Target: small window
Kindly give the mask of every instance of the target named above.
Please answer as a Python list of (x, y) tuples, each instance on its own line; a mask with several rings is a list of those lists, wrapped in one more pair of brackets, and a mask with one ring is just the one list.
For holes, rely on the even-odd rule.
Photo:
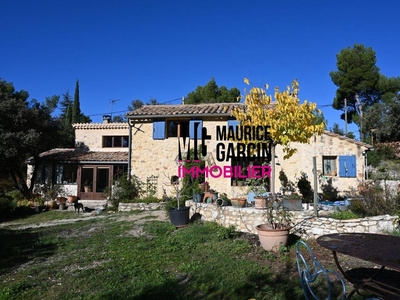
[(167, 122), (167, 136), (168, 138), (173, 137), (188, 137), (189, 135), (189, 122), (187, 121), (180, 121), (172, 120)]
[(129, 141), (129, 137), (127, 136), (103, 136), (103, 147), (107, 148), (114, 147), (128, 147)]
[(337, 176), (337, 157), (335, 156), (326, 156), (324, 157), (323, 158), (323, 175), (326, 176)]

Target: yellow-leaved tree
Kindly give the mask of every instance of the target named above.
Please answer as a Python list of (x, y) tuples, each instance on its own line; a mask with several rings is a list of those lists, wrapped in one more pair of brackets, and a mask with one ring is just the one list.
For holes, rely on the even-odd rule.
[[(301, 103), (298, 97), (299, 87), (297, 80), (293, 80), (291, 87), (281, 92), (276, 86), (273, 100), (272, 96), (267, 94), (268, 84), (264, 88), (252, 87), (248, 93), (245, 89), (244, 102), (246, 106), (233, 109), (231, 114), (239, 121), (241, 126), (249, 125), (250, 126), (270, 126), (270, 136), (273, 142), (273, 148), (272, 158), (274, 158), (274, 147), (278, 144), (283, 147), (284, 159), (290, 158), (298, 150), (290, 146), (292, 142), (306, 143), (310, 143), (310, 138), (315, 134), (319, 135), (323, 133), (325, 128), (325, 124), (321, 118), (321, 112), (316, 108), (316, 104), (311, 102), (305, 101)], [(271, 187), (271, 192), (274, 192), (274, 178), (271, 178), (272, 182)], [(244, 141), (248, 143), (260, 143), (263, 141)], [(249, 85), (249, 80), (245, 77), (244, 82)]]

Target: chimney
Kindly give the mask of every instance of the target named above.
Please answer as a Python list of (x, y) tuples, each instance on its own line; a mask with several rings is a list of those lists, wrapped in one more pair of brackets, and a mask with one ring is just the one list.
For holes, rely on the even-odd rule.
[(103, 124), (106, 124), (111, 123), (111, 116), (109, 115), (103, 115)]

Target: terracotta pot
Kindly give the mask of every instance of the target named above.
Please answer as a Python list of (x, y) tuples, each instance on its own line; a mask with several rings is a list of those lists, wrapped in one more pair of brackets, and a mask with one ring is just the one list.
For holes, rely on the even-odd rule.
[(233, 207), (237, 207), (241, 208), (246, 207), (247, 201), (247, 199), (245, 198), (232, 198), (231, 201), (231, 203)]
[(254, 196), (255, 208), (256, 209), (266, 209), (267, 207), (267, 201), (268, 201), (267, 197), (257, 196), (255, 198)]
[(65, 204), (67, 200), (67, 198), (63, 197), (57, 197), (57, 202), (61, 204)]
[(77, 199), (77, 196), (71, 195), (70, 194), (67, 198), (68, 202), (71, 203), (75, 203)]
[(261, 245), (265, 250), (270, 251), (275, 251), (275, 252), (279, 251), (280, 246), (286, 246), (287, 244), (290, 228), (278, 229), (273, 229), (266, 224), (261, 224), (257, 226), (256, 227)]
[(91, 192), (91, 187), (89, 186), (84, 186), (84, 191), (87, 193)]

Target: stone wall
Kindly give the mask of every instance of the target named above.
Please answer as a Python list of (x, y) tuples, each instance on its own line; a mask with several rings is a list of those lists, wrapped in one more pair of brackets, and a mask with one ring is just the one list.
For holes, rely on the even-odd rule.
[[(387, 230), (393, 230), (392, 220), (396, 217), (387, 215), (348, 220), (339, 220), (327, 217), (315, 217), (312, 215), (313, 211), (305, 211), (294, 212), (293, 220), (296, 225), (291, 232), (306, 238), (316, 238), (321, 235), (333, 233), (351, 233), (355, 232), (364, 233), (381, 233)], [(237, 231), (257, 234), (255, 227), (263, 222), (263, 215), (264, 211), (251, 208), (237, 208), (230, 206), (217, 206), (213, 204), (199, 203), (195, 203), (187, 200), (186, 205), (191, 206), (190, 213), (191, 218), (195, 212), (200, 214), (203, 221), (213, 221), (225, 227), (235, 226)], [(120, 203), (117, 211), (126, 212), (134, 210), (151, 210), (164, 209), (166, 203), (152, 203), (148, 204), (142, 203)]]
[[(392, 230), (393, 226), (392, 222), (395, 217), (387, 215), (377, 216), (358, 219), (346, 220), (339, 220), (327, 217), (317, 217), (313, 216), (313, 211), (293, 211), (293, 222), (297, 225), (293, 228), (293, 232), (307, 238), (315, 238), (323, 234), (336, 233), (358, 232), (363, 233), (380, 233), (386, 230)], [(256, 226), (263, 223), (263, 215), (264, 211), (251, 208), (237, 208), (230, 206), (217, 206), (213, 204), (195, 203), (191, 201), (187, 201), (186, 205), (191, 205), (190, 216), (195, 213), (199, 213), (203, 221), (213, 221), (225, 227), (235, 226), (238, 231), (244, 232), (257, 233)]]

